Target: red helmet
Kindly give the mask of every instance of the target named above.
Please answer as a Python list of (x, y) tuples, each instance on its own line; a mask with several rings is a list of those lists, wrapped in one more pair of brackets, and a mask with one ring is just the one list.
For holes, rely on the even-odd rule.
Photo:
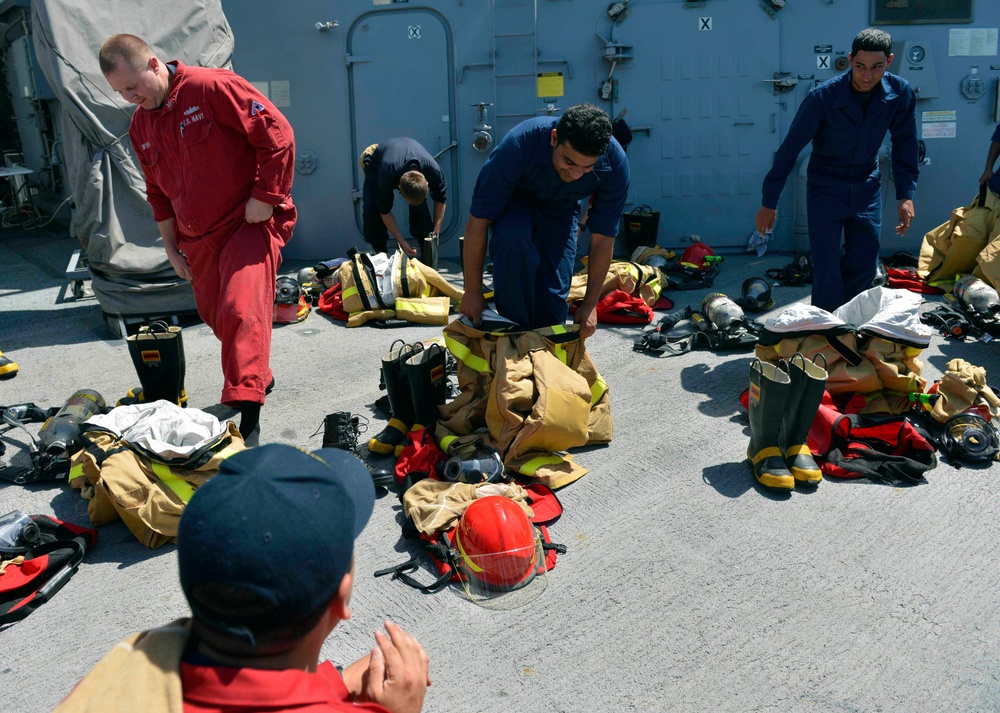
[(680, 260), (682, 265), (689, 266), (698, 269), (703, 269), (706, 265), (706, 257), (717, 255), (714, 250), (704, 242), (695, 242), (688, 247), (683, 253)]
[(454, 544), (460, 555), (460, 568), (463, 574), (494, 590), (506, 592), (530, 581), (541, 563), (537, 555), (539, 544), (534, 527), (518, 504), (506, 497), (495, 495), (474, 500), (462, 514), (454, 536)]

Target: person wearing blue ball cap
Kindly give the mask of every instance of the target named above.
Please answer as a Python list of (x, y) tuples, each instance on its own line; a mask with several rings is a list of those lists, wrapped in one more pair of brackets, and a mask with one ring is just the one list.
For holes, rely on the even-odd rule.
[(329, 661), (319, 662), (322, 645), (337, 624), (350, 618), (354, 541), (364, 528), (374, 507), (374, 489), (368, 469), (353, 454), (333, 448), (309, 453), (287, 445), (271, 444), (238, 453), (224, 461), (217, 475), (195, 491), (180, 521), (177, 544), (181, 587), (194, 616), (134, 636), (117, 646), (79, 683), (57, 711), (89, 710), (97, 702), (103, 711), (310, 711), (361, 711), (405, 713), (420, 712), (429, 682), (427, 654), (417, 640), (388, 620), (385, 633), (376, 630), (372, 653), (340, 670)]

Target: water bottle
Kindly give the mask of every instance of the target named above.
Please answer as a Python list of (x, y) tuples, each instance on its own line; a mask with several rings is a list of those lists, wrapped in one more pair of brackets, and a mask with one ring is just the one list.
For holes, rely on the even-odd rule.
[(954, 294), (967, 309), (980, 316), (987, 317), (995, 316), (1000, 310), (1000, 296), (995, 289), (983, 281), (971, 275), (964, 275), (955, 282), (953, 290)]
[(722, 293), (709, 293), (703, 300), (701, 310), (711, 324), (721, 331), (729, 330), (746, 326), (746, 315), (741, 308), (726, 295)]
[(51, 457), (67, 457), (75, 451), (80, 434), (81, 424), (93, 416), (102, 413), (107, 409), (104, 398), (96, 390), (82, 389), (73, 394), (64, 404), (55, 415), (46, 422), (39, 431), (38, 437), (42, 450)]

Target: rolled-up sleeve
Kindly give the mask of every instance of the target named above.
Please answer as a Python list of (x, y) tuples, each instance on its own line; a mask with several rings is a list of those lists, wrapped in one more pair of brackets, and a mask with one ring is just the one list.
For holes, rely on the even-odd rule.
[(593, 203), (588, 214), (587, 225), (591, 232), (601, 235), (617, 236), (630, 184), (630, 169), (626, 153), (614, 139), (608, 154), (610, 169), (607, 176), (603, 177), (594, 195)]
[(212, 107), (214, 115), (219, 122), (245, 134), (256, 152), (257, 160), (257, 176), (251, 195), (260, 201), (274, 205), (280, 204), (289, 196), (293, 182), (295, 154), (293, 130), (288, 121), (273, 104), (244, 79), (233, 75), (220, 82), (219, 90), (206, 96)]
[(443, 204), (447, 202), (447, 193), (446, 182), (440, 166), (435, 163), (424, 168), (424, 175), (428, 182), (429, 194), (433, 202)]

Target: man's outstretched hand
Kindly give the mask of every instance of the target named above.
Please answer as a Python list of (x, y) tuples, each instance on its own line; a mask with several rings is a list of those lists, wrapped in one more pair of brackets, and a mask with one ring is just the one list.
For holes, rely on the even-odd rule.
[(421, 710), (427, 687), (431, 685), (429, 674), (429, 659), (422, 645), (400, 627), (387, 620), (385, 624), (386, 633), (375, 631), (377, 645), (369, 655), (368, 668), (364, 675), (361, 699), (377, 703), (393, 713), (417, 713)]

